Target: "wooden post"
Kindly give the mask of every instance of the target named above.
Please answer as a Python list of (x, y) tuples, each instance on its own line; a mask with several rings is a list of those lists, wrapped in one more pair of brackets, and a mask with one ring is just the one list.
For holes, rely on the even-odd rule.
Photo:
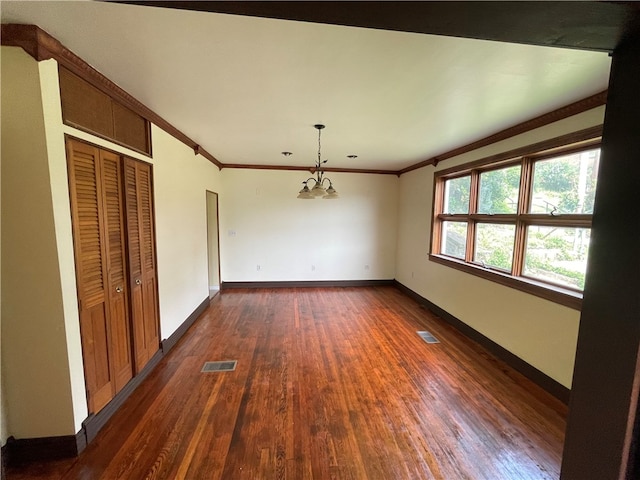
[(580, 325), (561, 480), (617, 480), (639, 478), (634, 466), (637, 462), (639, 434), (636, 421), (640, 372), (638, 364), (640, 349), (640, 34), (637, 27), (634, 34), (622, 41), (614, 51), (603, 133), (601, 162), (595, 204), (590, 252)]

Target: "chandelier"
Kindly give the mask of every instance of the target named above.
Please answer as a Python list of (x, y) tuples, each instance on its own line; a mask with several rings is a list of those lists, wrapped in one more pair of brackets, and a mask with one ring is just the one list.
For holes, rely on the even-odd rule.
[[(331, 199), (339, 198), (337, 191), (334, 188), (330, 179), (324, 175), (323, 165), (328, 162), (327, 160), (321, 161), (321, 132), (326, 126), (322, 124), (317, 124), (313, 126), (318, 130), (318, 155), (315, 167), (315, 177), (311, 177), (303, 182), (303, 187), (299, 192), (297, 198), (302, 199), (312, 199), (316, 198)], [(325, 190), (324, 183), (328, 181), (328, 186)], [(309, 188), (309, 182), (313, 182), (311, 188)]]

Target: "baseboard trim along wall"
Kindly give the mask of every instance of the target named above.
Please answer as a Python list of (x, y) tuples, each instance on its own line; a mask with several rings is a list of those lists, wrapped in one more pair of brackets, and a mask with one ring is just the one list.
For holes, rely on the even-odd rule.
[(246, 288), (250, 289), (257, 288), (299, 288), (322, 287), (352, 287), (375, 286), (391, 286), (395, 284), (395, 280), (391, 279), (384, 279), (380, 280), (345, 280), (323, 281), (275, 281), (221, 282), (221, 290), (229, 289)]
[(2, 448), (2, 456), (3, 470), (5, 465), (20, 465), (36, 461), (48, 461), (55, 460), (77, 456), (80, 452), (84, 450), (87, 444), (84, 430), (82, 430), (75, 435), (20, 439), (9, 437), (6, 443)]
[(87, 444), (94, 440), (98, 433), (129, 397), (144, 380), (154, 369), (163, 357), (163, 353), (160, 348), (148, 362), (139, 374), (132, 378), (118, 394), (101, 410), (96, 414), (91, 414), (83, 423), (83, 429), (87, 438)]
[(173, 348), (182, 337), (209, 305), (210, 300), (207, 296), (201, 303), (173, 333), (172, 335), (162, 341), (161, 346), (164, 356)]
[(187, 318), (169, 338), (162, 341), (159, 349), (149, 361), (138, 375), (131, 379), (119, 393), (97, 414), (91, 414), (82, 424), (82, 430), (75, 435), (35, 438), (17, 439), (10, 437), (2, 448), (2, 463), (8, 465), (18, 465), (28, 463), (74, 457), (81, 453), (90, 442), (94, 440), (98, 433), (129, 397), (176, 344), (203, 312), (209, 304), (208, 296)]
[(415, 300), (419, 303), (454, 327), (466, 336), (479, 344), (498, 358), (535, 383), (565, 404), (569, 404), (570, 390), (569, 389), (490, 339), (460, 320), (430, 301), (394, 279), (395, 286), (404, 293)]

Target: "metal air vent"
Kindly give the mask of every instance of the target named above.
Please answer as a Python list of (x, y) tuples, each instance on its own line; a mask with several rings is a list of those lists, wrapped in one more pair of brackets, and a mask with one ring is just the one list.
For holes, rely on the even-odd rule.
[(227, 361), (205, 362), (201, 372), (205, 373), (212, 372), (219, 372), (234, 371), (238, 362), (235, 360), (231, 361), (229, 360)]
[(427, 343), (440, 343), (430, 332), (426, 331), (417, 331), (418, 335)]

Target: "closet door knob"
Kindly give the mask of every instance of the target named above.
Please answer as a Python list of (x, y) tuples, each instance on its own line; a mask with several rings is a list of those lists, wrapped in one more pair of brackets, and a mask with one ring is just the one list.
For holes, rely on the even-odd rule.
[(141, 283), (142, 283), (140, 279), (136, 279), (135, 281), (136, 285), (141, 285)]
[(121, 293), (123, 291), (122, 287), (118, 286), (115, 289), (115, 290), (117, 293)]

